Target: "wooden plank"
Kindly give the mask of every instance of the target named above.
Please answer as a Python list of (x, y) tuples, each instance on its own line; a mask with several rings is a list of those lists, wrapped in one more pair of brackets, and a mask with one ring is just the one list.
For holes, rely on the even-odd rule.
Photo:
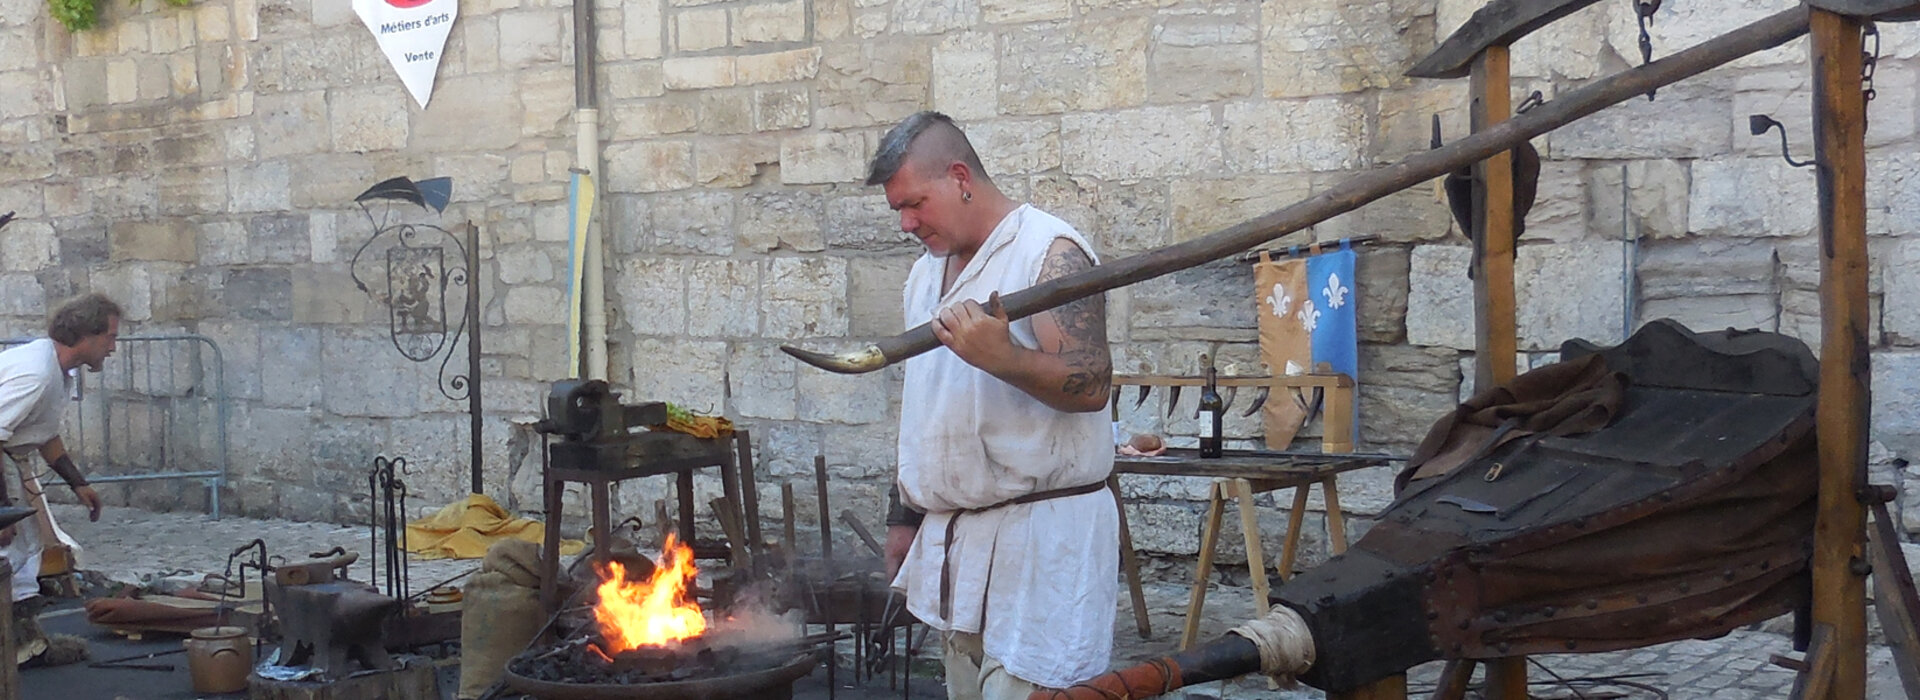
[[(1326, 373), (1276, 376), (1251, 376), (1217, 377), (1216, 385), (1222, 387), (1282, 387), (1311, 388), (1354, 387), (1354, 380), (1346, 374)], [(1150, 375), (1116, 374), (1111, 382), (1116, 386), (1126, 385), (1163, 387), (1168, 386), (1201, 386), (1206, 383), (1203, 377), (1176, 375)]]
[(1149, 614), (1146, 605), (1140, 572), (1138, 552), (1134, 548), (1124, 502), (1120, 489), (1117, 475), (1110, 475), (1107, 481), (1109, 489), (1113, 496), (1118, 514), (1122, 569), (1126, 577), (1138, 633), (1143, 640), (1151, 637)]
[(1301, 484), (1294, 487), (1294, 496), (1292, 505), (1289, 511), (1288, 527), (1278, 568), (1283, 581), (1291, 578), (1299, 549), (1299, 538), (1304, 525), (1304, 518), (1309, 497), (1310, 484)]
[[(1513, 190), (1511, 152), (1501, 151), (1474, 165), (1474, 238), (1480, 242), (1478, 259), (1474, 260), (1475, 319), (1476, 341), (1475, 366), (1476, 386), (1483, 389), (1510, 382), (1514, 375), (1517, 345), (1513, 269)], [(1507, 46), (1490, 46), (1473, 61), (1470, 86), (1472, 132), (1484, 133), (1511, 115), (1510, 55)]]
[(1479, 9), (1462, 25), (1440, 43), (1438, 47), (1405, 73), (1408, 77), (1425, 78), (1458, 78), (1468, 76), (1472, 61), (1488, 48), (1510, 46), (1519, 39), (1581, 9), (1593, 4), (1599, 0), (1493, 0)]
[(1336, 478), (1330, 477), (1321, 481), (1325, 505), (1326, 528), (1328, 535), (1330, 553), (1336, 555), (1344, 553), (1348, 546), (1343, 514), (1339, 502)]
[(1324, 421), (1321, 448), (1325, 453), (1352, 453), (1356, 448), (1357, 432), (1354, 388), (1350, 385), (1325, 389)]
[(1815, 625), (1803, 663), (1804, 669), (1796, 679), (1794, 687), (1789, 697), (1793, 700), (1815, 700), (1829, 696), (1835, 667), (1835, 653), (1833, 627), (1821, 623)]
[(1865, 589), (1863, 575), (1854, 571), (1855, 563), (1864, 560), (1865, 510), (1858, 497), (1864, 487), (1867, 449), (1869, 362), (1868, 258), (1865, 225), (1865, 103), (1862, 91), (1862, 45), (1859, 20), (1815, 9), (1810, 17), (1820, 243), (1821, 366), (1816, 425), (1820, 471), (1813, 560), (1813, 621), (1831, 627), (1834, 661), (1831, 688), (1811, 698), (1861, 699), (1865, 688)]
[(1475, 666), (1475, 661), (1468, 659), (1448, 659), (1444, 666), (1436, 686), (1428, 700), (1464, 700)]
[[(1358, 173), (1307, 199), (1212, 233), (1132, 256), (1104, 261), (1101, 265), (1000, 297), (1010, 319), (1022, 318), (1089, 296), (1239, 254), (1248, 249), (1296, 232), (1514, 147), (1519, 143), (1649, 91), (1701, 73), (1747, 55), (1783, 44), (1806, 32), (1807, 12), (1794, 6), (1669, 56), (1592, 82), (1481, 133), (1471, 134), (1441, 148), (1416, 152), (1392, 164)], [(830, 355), (783, 344), (782, 351), (816, 367), (838, 373), (867, 373), (941, 346), (928, 323), (850, 351)]]
[(1217, 542), (1224, 510), (1223, 488), (1216, 482), (1209, 488), (1209, 506), (1201, 538), (1199, 555), (1193, 587), (1191, 591), (1180, 647), (1183, 651), (1192, 648), (1197, 638)]
[(1904, 689), (1908, 697), (1920, 697), (1920, 617), (1920, 596), (1916, 591), (1908, 564), (1899, 544), (1901, 540), (1884, 501), (1877, 501), (1872, 505), (1873, 522), (1868, 545), (1873, 571), (1875, 598), (1874, 607)]
[(1116, 456), (1114, 464), (1115, 473), (1218, 478), (1245, 478), (1251, 481), (1269, 481), (1277, 484), (1276, 488), (1309, 483), (1340, 473), (1383, 464), (1385, 460), (1373, 459), (1308, 460), (1297, 458), (1249, 457), (1228, 453), (1224, 458), (1200, 459), (1193, 449), (1169, 449), (1167, 454), (1157, 457), (1138, 457)]
[(1251, 484), (1246, 479), (1234, 479), (1226, 483), (1230, 484), (1239, 510), (1244, 543), (1254, 596), (1253, 611), (1248, 619), (1257, 619), (1265, 615), (1270, 605), (1270, 583), (1265, 565), (1264, 553), (1260, 540), (1260, 532), (1254, 494)]
[(1920, 3), (1915, 0), (1809, 0), (1808, 4), (1813, 7), (1839, 14), (1888, 21), (1911, 21), (1920, 18)]
[(1486, 675), (1485, 685), (1487, 700), (1527, 700), (1527, 662), (1525, 657), (1504, 657), (1485, 661)]

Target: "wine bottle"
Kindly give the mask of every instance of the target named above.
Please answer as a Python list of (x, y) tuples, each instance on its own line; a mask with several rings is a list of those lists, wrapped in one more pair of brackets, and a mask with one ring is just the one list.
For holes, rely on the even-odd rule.
[(1210, 358), (1203, 356), (1205, 383), (1202, 390), (1199, 407), (1199, 456), (1203, 458), (1220, 458), (1223, 454), (1222, 420), (1224, 412), (1224, 403), (1217, 389), (1217, 379), (1216, 370)]

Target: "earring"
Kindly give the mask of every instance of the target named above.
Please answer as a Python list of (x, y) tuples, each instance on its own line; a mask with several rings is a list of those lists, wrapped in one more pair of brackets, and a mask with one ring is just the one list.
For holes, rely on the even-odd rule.
[(970, 191), (963, 191), (962, 196), (963, 202), (970, 202), (972, 198)]

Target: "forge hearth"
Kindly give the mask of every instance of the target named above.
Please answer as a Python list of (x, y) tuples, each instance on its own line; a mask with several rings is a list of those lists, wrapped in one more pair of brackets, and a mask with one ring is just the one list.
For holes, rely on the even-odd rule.
[(601, 650), (602, 645), (590, 637), (578, 637), (524, 653), (508, 664), (506, 678), (509, 687), (544, 700), (634, 700), (719, 700), (727, 697), (754, 700), (788, 700), (793, 682), (809, 673), (819, 662), (818, 653), (793, 644), (762, 646), (712, 646), (698, 638), (673, 645), (641, 647), (609, 655)]

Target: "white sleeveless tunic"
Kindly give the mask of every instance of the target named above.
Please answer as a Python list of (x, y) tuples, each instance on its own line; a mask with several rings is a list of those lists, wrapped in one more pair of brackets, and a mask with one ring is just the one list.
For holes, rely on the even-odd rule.
[[(1064, 687), (1108, 670), (1118, 585), (1118, 516), (1111, 494), (1103, 491), (959, 515), (951, 553), (944, 551), (948, 523), (957, 511), (986, 507), (1026, 495), (1105, 481), (1113, 466), (1112, 430), (1104, 412), (1063, 413), (969, 364), (943, 346), (906, 361), (899, 441), (899, 484), (903, 500), (928, 514), (893, 586), (906, 592), (910, 612), (937, 629), (982, 633), (984, 653), (998, 660), (1015, 676), (1045, 687)], [(992, 292), (1010, 293), (1033, 285), (1052, 242), (1066, 237), (1096, 261), (1090, 246), (1068, 223), (1025, 204), (1002, 220), (944, 296), (940, 291), (946, 259), (925, 255), (915, 263), (905, 286), (904, 308), (907, 327), (931, 320), (941, 309), (970, 299), (984, 303)], [(943, 619), (940, 602), (943, 563), (951, 556), (952, 620)], [(1038, 349), (1030, 318), (1011, 323), (1012, 341), (1026, 348)]]

